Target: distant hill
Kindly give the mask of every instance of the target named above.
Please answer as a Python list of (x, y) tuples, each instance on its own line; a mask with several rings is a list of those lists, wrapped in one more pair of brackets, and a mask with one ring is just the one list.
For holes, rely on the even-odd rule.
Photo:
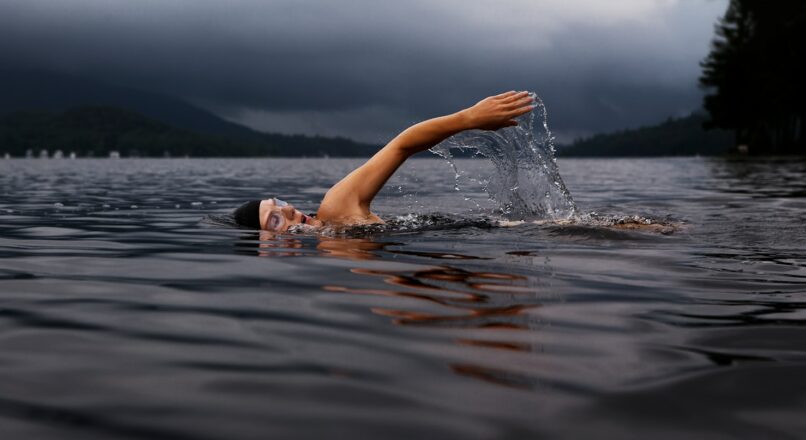
[(342, 138), (326, 138), (257, 133), (248, 137), (203, 133), (176, 127), (148, 118), (138, 113), (112, 107), (80, 107), (60, 112), (38, 111), (17, 111), (0, 116), (0, 154), (8, 153), (14, 156), (24, 156), (29, 149), (35, 155), (45, 148), (52, 154), (57, 149), (66, 154), (73, 152), (80, 156), (108, 156), (111, 151), (116, 151), (125, 156), (147, 156), (151, 157), (174, 156), (212, 157), (277, 156), (369, 156), (377, 150), (376, 146), (361, 144)]
[(705, 115), (695, 113), (685, 118), (671, 118), (658, 125), (598, 135), (577, 141), (570, 145), (557, 148), (558, 155), (564, 157), (638, 157), (661, 156), (711, 155), (719, 155), (729, 152), (734, 145), (734, 137), (732, 133), (724, 130), (704, 130)]
[(207, 156), (370, 156), (379, 146), (358, 143), (347, 139), (263, 133), (223, 119), (212, 113), (179, 99), (145, 91), (112, 85), (89, 79), (44, 72), (0, 71), (0, 153), (23, 154), (29, 148), (38, 151), (44, 148), (74, 151), (78, 154), (105, 154), (114, 150), (126, 155), (162, 156), (165, 152), (176, 155)]
[(257, 135), (257, 132), (247, 127), (227, 121), (205, 110), (179, 99), (141, 90), (122, 87), (84, 78), (38, 71), (0, 71), (0, 114), (25, 110), (60, 112), (76, 107), (87, 106), (100, 106), (121, 108), (139, 113), (149, 118), (177, 127), (204, 133), (230, 135), (247, 137)]

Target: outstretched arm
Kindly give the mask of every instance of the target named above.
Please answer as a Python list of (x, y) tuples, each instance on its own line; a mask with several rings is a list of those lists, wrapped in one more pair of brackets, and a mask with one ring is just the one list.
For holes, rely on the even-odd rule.
[(432, 147), (447, 138), (464, 130), (475, 129), (496, 130), (504, 127), (518, 125), (514, 118), (533, 110), (532, 99), (527, 92), (516, 92), (512, 91), (484, 99), (471, 107), (450, 115), (435, 118), (417, 124), (406, 129), (391, 141), (363, 165), (352, 172), (331, 188), (322, 200), (317, 216), (319, 220), (346, 223), (372, 223), (381, 221), (370, 212), (370, 205), (375, 196), (403, 162), (411, 156)]

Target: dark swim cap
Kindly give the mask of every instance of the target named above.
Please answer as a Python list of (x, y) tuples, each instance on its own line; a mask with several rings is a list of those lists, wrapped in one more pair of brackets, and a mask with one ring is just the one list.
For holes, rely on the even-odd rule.
[(233, 216), (234, 220), (238, 225), (255, 229), (261, 229), (260, 225), (259, 212), (261, 200), (253, 200), (245, 203), (233, 211)]

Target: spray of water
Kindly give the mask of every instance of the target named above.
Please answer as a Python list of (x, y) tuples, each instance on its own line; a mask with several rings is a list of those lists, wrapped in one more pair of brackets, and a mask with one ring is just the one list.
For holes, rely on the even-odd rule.
[[(535, 94), (531, 93), (536, 105), (534, 110), (517, 118), (518, 126), (504, 128), (497, 131), (474, 130), (463, 132), (449, 138), (432, 148), (432, 152), (444, 158), (454, 170), (456, 178), (456, 188), (459, 192), (466, 188), (480, 185), (489, 196), (496, 203), (501, 214), (510, 219), (526, 220), (535, 219), (564, 220), (576, 216), (577, 208), (560, 175), (556, 161), (552, 135), (548, 127), (546, 109), (541, 99)], [(461, 168), (454, 158), (456, 149), (464, 156), (469, 153), (476, 157), (486, 158), (491, 166), (481, 173), (477, 171), (469, 172)]]

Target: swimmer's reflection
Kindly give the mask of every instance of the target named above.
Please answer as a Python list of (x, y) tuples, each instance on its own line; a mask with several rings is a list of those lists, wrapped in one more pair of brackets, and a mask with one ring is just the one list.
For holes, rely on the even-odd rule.
[(526, 279), (523, 276), (499, 273), (473, 272), (447, 266), (442, 266), (416, 271), (401, 272), (355, 268), (350, 271), (356, 274), (382, 277), (386, 283), (399, 289), (357, 289), (344, 286), (327, 285), (323, 286), (324, 290), (414, 299), (439, 306), (440, 312), (373, 308), (374, 313), (392, 318), (395, 324), (482, 328), (525, 328), (520, 319), (522, 310), (538, 306), (535, 304), (513, 304), (509, 301), (496, 301), (492, 295), (511, 294), (523, 294), (524, 290), (513, 284)]
[[(528, 276), (497, 272), (476, 272), (454, 267), (442, 265), (413, 271), (391, 271), (361, 268), (355, 268), (350, 271), (355, 274), (380, 277), (395, 289), (358, 289), (347, 286), (331, 285), (322, 286), (327, 291), (395, 297), (412, 299), (439, 306), (440, 312), (372, 308), (374, 313), (392, 318), (395, 324), (485, 328), (525, 328), (526, 319), (521, 312), (539, 305), (535, 304), (512, 303), (513, 295), (528, 296), (535, 291), (533, 286), (528, 285)], [(348, 238), (318, 237), (316, 249), (322, 256), (362, 260), (378, 259), (381, 251), (391, 254), (414, 255), (436, 259), (481, 259), (475, 256), (452, 253), (418, 252), (389, 249), (390, 246), (401, 247), (401, 243), (375, 241), (365, 238)], [(261, 231), (256, 244), (258, 256), (280, 257), (311, 255), (302, 240), (289, 235), (278, 235), (268, 231)], [(488, 342), (480, 341), (476, 345), (487, 346), (496, 345)], [(517, 344), (502, 343), (499, 347), (516, 347)]]
[[(371, 307), (370, 312), (389, 318), (395, 325), (469, 329), (477, 336), (479, 330), (490, 333), (480, 337), (462, 338), (453, 341), (460, 345), (519, 352), (532, 352), (532, 345), (520, 341), (503, 339), (510, 333), (494, 331), (500, 329), (520, 331), (534, 330), (525, 311), (541, 306), (535, 299), (535, 289), (529, 277), (517, 274), (487, 271), (474, 271), (446, 265), (441, 265), (410, 270), (392, 270), (361, 268), (352, 268), (350, 273), (381, 278), (390, 288), (359, 288), (345, 285), (329, 284), (322, 286), (325, 291), (406, 299), (407, 307)], [(436, 259), (474, 259), (479, 258), (467, 255), (401, 251), (390, 248), (393, 243), (376, 242), (365, 238), (357, 239), (322, 238), (317, 247), (325, 256), (363, 260), (378, 258), (380, 252), (395, 254), (415, 255)], [(534, 379), (501, 368), (464, 362), (450, 364), (451, 370), (458, 374), (493, 383), (519, 388), (532, 386)]]
[(293, 236), (277, 234), (269, 231), (258, 231), (260, 232), (251, 233), (244, 235), (241, 240), (235, 243), (236, 252), (251, 255), (256, 255), (266, 257), (292, 257), (308, 255), (312, 253), (304, 251), (305, 246), (302, 240)]
[[(369, 307), (372, 313), (388, 318), (396, 325), (462, 329), (472, 330), (474, 337), (454, 339), (458, 345), (525, 353), (535, 351), (530, 344), (505, 338), (509, 333), (495, 330), (530, 331), (535, 329), (526, 311), (540, 306), (535, 297), (536, 289), (530, 277), (511, 273), (487, 271), (477, 271), (441, 264), (409, 270), (390, 270), (355, 267), (349, 271), (354, 274), (380, 278), (390, 288), (360, 288), (346, 285), (328, 284), (321, 286), (324, 291), (396, 298), (405, 300), (406, 307)], [(369, 238), (315, 237), (315, 251), (311, 249), (311, 237), (298, 237), (262, 231), (258, 236), (252, 237), (251, 243), (258, 256), (269, 257), (309, 256), (314, 252), (322, 256), (353, 260), (357, 262), (378, 259), (387, 254), (421, 257), (444, 262), (448, 260), (479, 260), (484, 258), (462, 254), (399, 250), (402, 243), (375, 241)], [(498, 367), (492, 367), (470, 362), (452, 362), (448, 365), (455, 373), (496, 384), (519, 388), (530, 387), (535, 379)]]
[[(256, 254), (262, 257), (285, 257), (310, 256), (315, 254), (303, 240), (303, 236), (297, 236), (286, 234), (280, 234), (269, 231), (261, 231), (243, 236), (241, 240), (235, 244), (237, 252), (252, 255)], [(316, 250), (320, 255), (358, 260), (367, 260), (379, 258), (375, 251), (380, 251), (391, 245), (400, 245), (400, 243), (382, 242), (376, 242), (366, 239), (344, 238), (333, 238), (321, 236), (317, 238)]]
[(317, 250), (326, 256), (359, 260), (371, 260), (380, 257), (376, 252), (384, 250), (391, 245), (403, 245), (399, 243), (385, 242), (378, 242), (363, 238), (355, 238), (325, 237), (318, 237)]

